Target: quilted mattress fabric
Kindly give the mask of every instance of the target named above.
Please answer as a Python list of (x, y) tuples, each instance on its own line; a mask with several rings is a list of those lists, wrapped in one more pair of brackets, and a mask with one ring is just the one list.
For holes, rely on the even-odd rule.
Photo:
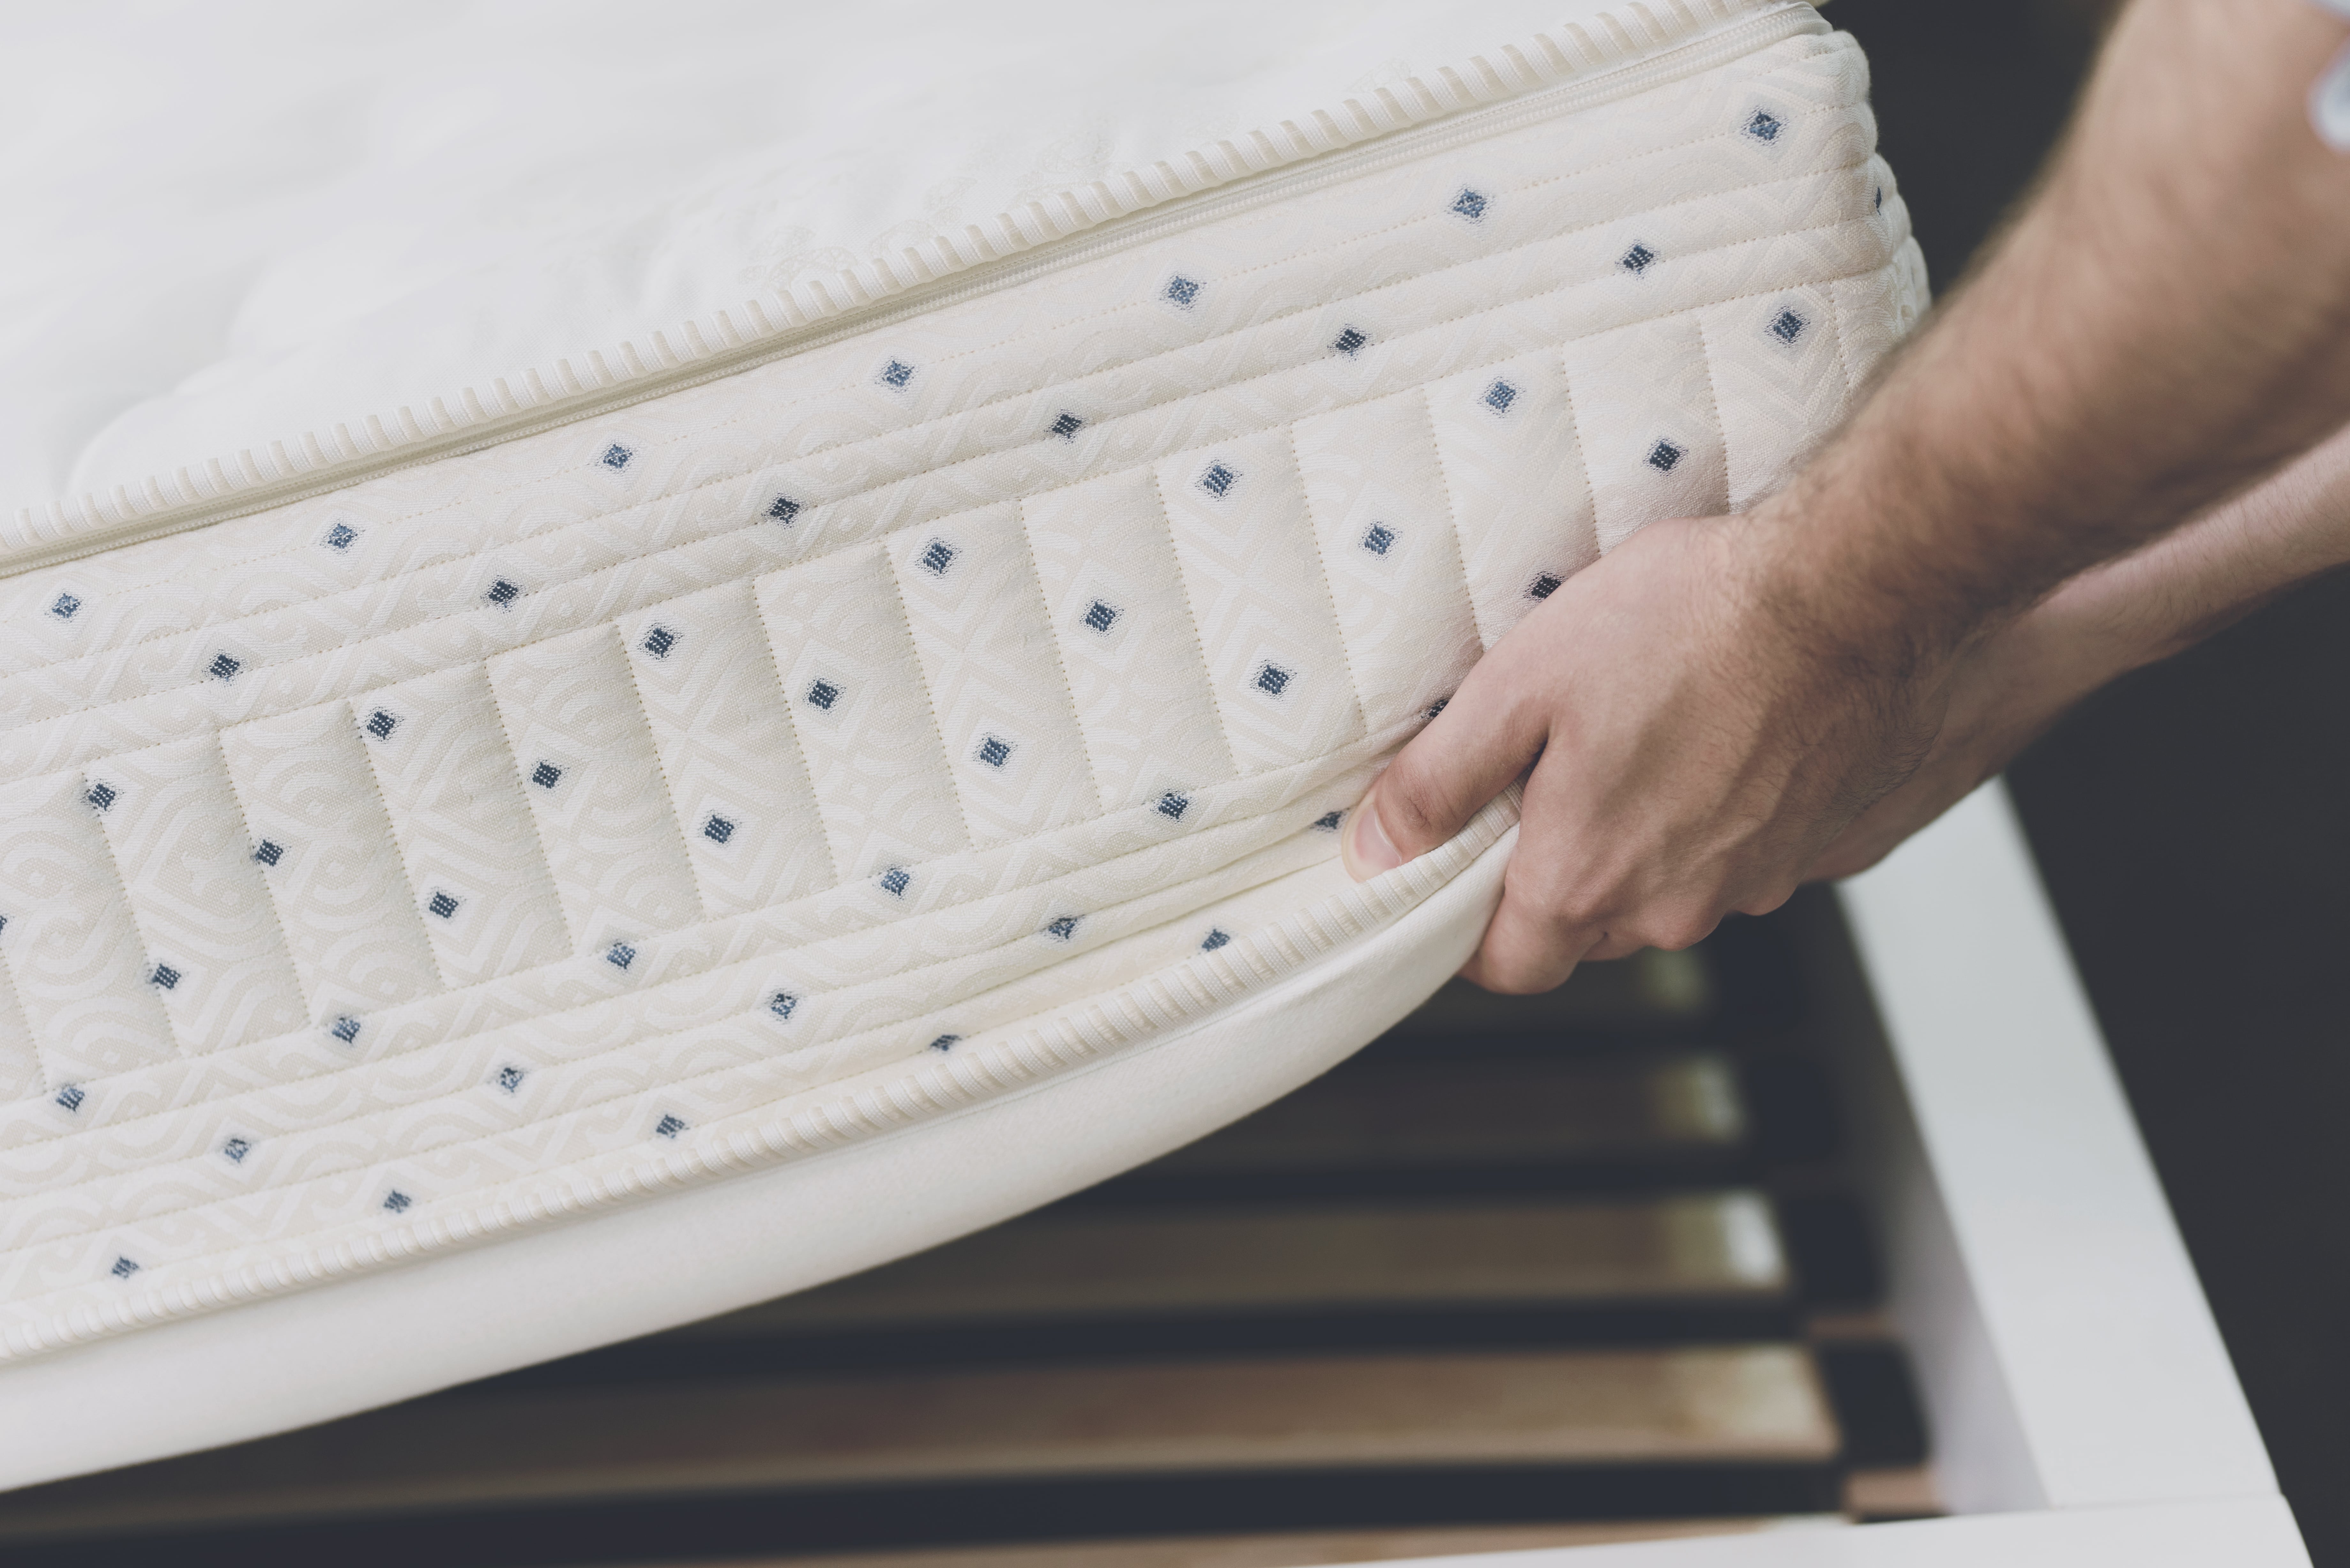
[[(1440, 854), (1357, 889), (1336, 865), (1336, 833), (1367, 781), (1496, 640), (1569, 576), (1653, 519), (1739, 508), (1774, 488), (1923, 306), (1922, 270), (1874, 137), (1860, 54), (1803, 6), (1655, 12), (1596, 56), (1542, 40), (1488, 101), (1206, 191), (799, 332), (753, 362), (217, 521), (33, 562), (0, 587), (0, 1353), (20, 1364), (126, 1334), (899, 1134), (1232, 1009), (1392, 926), (1504, 840), (1507, 801)], [(1409, 1002), (1323, 1016), (1330, 1054), (1359, 1045)], [(862, 1220), (778, 1214), (773, 1241)], [(721, 1307), (677, 1282), (671, 1318)]]

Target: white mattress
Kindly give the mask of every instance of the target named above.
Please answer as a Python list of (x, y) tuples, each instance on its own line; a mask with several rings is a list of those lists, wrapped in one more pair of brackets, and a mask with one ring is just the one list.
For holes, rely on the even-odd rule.
[[(310, 314), (230, 339), (195, 376), (157, 353), (16, 454), (8, 472), (78, 491), (18, 513), (0, 572), (0, 1397), (43, 1417), (0, 1433), (0, 1480), (23, 1481), (267, 1431), (692, 1317), (871, 1263), (1059, 1194), (1238, 1116), (1368, 1040), (1451, 972), (1491, 909), (1515, 805), (1501, 800), (1446, 849), (1359, 888), (1335, 864), (1343, 813), (1474, 660), (1567, 576), (1654, 518), (1736, 509), (1775, 488), (1923, 306), (1922, 272), (1868, 116), (1859, 53), (1800, 5), (1679, 0), (1504, 36), (1510, 5), (1355, 27), (1206, 11), (1153, 36), (1052, 9), (910, 28), (905, 50), (810, 26), (698, 76), (639, 47), (630, 65), (728, 128), (676, 141), (689, 192), (590, 237), (563, 221), (361, 167), (274, 205), (256, 179), (253, 245)], [(460, 28), (486, 77), (562, 67), (529, 46), (550, 29), (609, 58), (598, 17), (570, 10)], [(400, 44), (305, 79), (414, 103), (467, 93)], [(6, 384), (99, 374), (99, 354), (44, 361), (37, 309)], [(730, 119), (712, 99), (766, 88), (789, 57), (807, 100)], [(390, 232), (414, 248), (368, 299), (350, 258)], [(142, 1422), (91, 1421), (105, 1388), (137, 1386)], [(507, 166), (561, 186), (556, 132)], [(600, 144), (625, 164), (653, 122), (623, 118)], [(295, 60), (256, 74), (255, 102), (289, 102)], [(255, 155), (225, 128), (210, 143), (223, 167)]]

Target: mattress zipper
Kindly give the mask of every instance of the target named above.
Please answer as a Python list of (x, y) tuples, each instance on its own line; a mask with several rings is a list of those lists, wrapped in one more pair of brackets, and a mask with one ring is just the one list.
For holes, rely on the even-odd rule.
[[(1174, 233), (1545, 119), (1581, 111), (1712, 68), (1787, 38), (1830, 30), (1809, 3), (1790, 1), (1633, 60), (1497, 103), (1465, 109), (1148, 207), (1025, 253), (983, 263), (795, 327), (786, 327), (547, 404), (481, 419), (383, 451), (326, 461), (289, 476), (252, 483), (224, 495), (170, 504), (109, 521), (87, 509), (57, 536), (0, 545), (0, 579), (208, 525), (346, 488), (393, 472), (588, 421), (915, 316), (1019, 285)], [(165, 477), (154, 475), (136, 487), (151, 496), (167, 493)], [(426, 406), (480, 406), (469, 391)]]

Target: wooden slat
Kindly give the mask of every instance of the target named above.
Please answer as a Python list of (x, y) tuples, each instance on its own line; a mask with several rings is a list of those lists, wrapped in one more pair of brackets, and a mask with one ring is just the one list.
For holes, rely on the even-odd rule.
[(1142, 1168), (1147, 1177), (1288, 1171), (1320, 1168), (1392, 1169), (1579, 1163), (1732, 1151), (1749, 1131), (1732, 1068), (1720, 1053), (1696, 1052), (1621, 1057), (1357, 1063), (1348, 1064), (1253, 1116)]
[(223, 1521), (771, 1489), (1284, 1470), (1314, 1471), (1428, 1467), (1826, 1463), (1838, 1438), (1808, 1356), (1796, 1347), (1767, 1345), (1685, 1349), (1321, 1358), (896, 1375), (432, 1398), (312, 1430), (32, 1490), (0, 1500), (0, 1540), (57, 1531), (112, 1531)]
[(1863, 1468), (1848, 1471), (1844, 1479), (1846, 1511), (1863, 1520), (1887, 1521), (1936, 1517), (1946, 1513), (1930, 1465)]
[[(1773, 1520), (1732, 1519), (1328, 1532), (1065, 1542), (1024, 1542), (1012, 1545), (730, 1560), (691, 1568), (1319, 1568), (1329, 1565), (1746, 1533), (1783, 1523)], [(690, 1568), (683, 1563), (646, 1568)]]
[(1477, 1306), (1775, 1296), (1787, 1290), (1787, 1273), (1765, 1202), (1750, 1191), (1612, 1201), (1467, 1203), (1366, 1209), (1059, 1210), (1016, 1220), (847, 1280), (677, 1331), (671, 1339), (891, 1328), (956, 1321)]

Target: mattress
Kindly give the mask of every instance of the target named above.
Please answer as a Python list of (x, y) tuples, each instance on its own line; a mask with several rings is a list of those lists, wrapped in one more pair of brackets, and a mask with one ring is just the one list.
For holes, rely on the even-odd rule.
[[(728, 1309), (902, 1256), (1197, 1138), (1337, 1062), (1429, 995), (1473, 949), (1513, 839), (1511, 795), (1439, 851), (1359, 887), (1336, 864), (1345, 814), (1482, 653), (1565, 581), (1652, 519), (1739, 510), (1779, 485), (1924, 307), (1923, 269), (1874, 135), (1860, 52), (1806, 6), (1773, 0), (1660, 0), (1535, 26), (1503, 4), (1429, 18), (1325, 16), (1189, 95), (1153, 75), (1151, 35), (1056, 42), (1068, 103), (1001, 108), (1014, 68), (963, 64), (946, 18), (898, 57), (868, 36), (815, 128), (752, 143), (671, 204), (585, 237), (551, 220), (493, 264), (162, 375), (13, 453), (10, 481), (59, 483), (0, 533), (0, 1483), (16, 1484), (274, 1431)], [(385, 216), (307, 212), (298, 251), (332, 274)], [(999, 103), (988, 135), (957, 137), (939, 118), (974, 96)]]

